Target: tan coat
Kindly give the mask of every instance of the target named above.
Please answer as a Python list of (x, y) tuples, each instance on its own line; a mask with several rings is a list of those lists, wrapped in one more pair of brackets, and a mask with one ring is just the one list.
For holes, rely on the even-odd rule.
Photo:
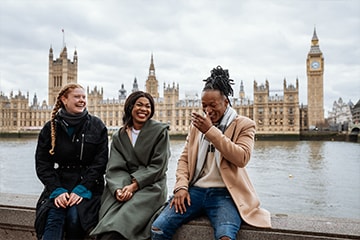
[[(224, 134), (217, 128), (213, 126), (206, 132), (205, 136), (215, 147), (221, 153), (220, 158), (220, 171), (222, 178), (234, 201), (243, 220), (250, 225), (254, 226), (267, 228), (271, 227), (271, 219), (270, 214), (267, 210), (260, 208), (260, 203), (255, 190), (249, 178), (245, 168), (250, 159), (254, 143), (255, 129), (255, 123), (250, 118), (239, 116), (229, 125)], [(184, 149), (179, 159), (176, 174), (176, 180), (175, 189), (184, 186), (188, 186), (194, 176), (199, 144), (199, 137), (200, 131), (191, 126)]]

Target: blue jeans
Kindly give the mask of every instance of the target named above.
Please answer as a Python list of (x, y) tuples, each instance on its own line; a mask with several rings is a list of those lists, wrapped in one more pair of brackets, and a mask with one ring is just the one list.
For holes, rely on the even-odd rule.
[(170, 209), (169, 204), (170, 200), (152, 225), (152, 240), (171, 240), (176, 231), (181, 225), (190, 221), (199, 216), (206, 214), (208, 217), (214, 230), (214, 235), (215, 239), (219, 239), (222, 237), (226, 236), (232, 239), (236, 239), (237, 234), (240, 228), (241, 222), (241, 218), (231, 196), (226, 188), (208, 188), (190, 187), (189, 192), (191, 200), (191, 206), (186, 205), (186, 211), (182, 214), (175, 212), (175, 206)]
[(65, 232), (65, 239), (83, 239), (85, 236), (85, 232), (82, 227), (80, 221), (77, 210), (76, 205), (68, 208), (51, 208), (48, 213), (47, 221), (45, 227), (43, 238), (43, 240), (62, 240)]

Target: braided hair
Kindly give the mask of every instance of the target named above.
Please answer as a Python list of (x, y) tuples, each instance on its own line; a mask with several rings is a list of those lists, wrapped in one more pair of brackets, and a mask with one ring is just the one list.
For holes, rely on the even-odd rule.
[(229, 102), (229, 103), (231, 107), (231, 103), (229, 99), (229, 96), (233, 96), (233, 90), (231, 86), (233, 83), (235, 81), (229, 78), (229, 74), (227, 69), (222, 69), (221, 65), (216, 67), (211, 70), (211, 75), (206, 79), (202, 81), (206, 82), (203, 91), (208, 90), (219, 90), (222, 95), (226, 96), (226, 97)]
[(56, 134), (55, 119), (58, 112), (60, 108), (66, 108), (61, 100), (62, 95), (63, 96), (67, 97), (68, 93), (77, 88), (85, 89), (79, 84), (75, 83), (70, 83), (66, 85), (59, 91), (54, 107), (51, 113), (51, 118), (50, 122), (51, 126), (51, 148), (48, 152), (52, 155), (54, 155), (55, 152), (54, 151), (55, 146)]

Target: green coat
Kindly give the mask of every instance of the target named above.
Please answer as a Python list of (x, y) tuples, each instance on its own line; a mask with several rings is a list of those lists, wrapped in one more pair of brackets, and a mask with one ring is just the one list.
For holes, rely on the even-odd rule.
[[(95, 235), (111, 231), (117, 231), (128, 239), (137, 240), (146, 239), (150, 239), (150, 228), (154, 215), (166, 201), (167, 195), (166, 174), (168, 163), (170, 156), (170, 144), (168, 132), (168, 125), (152, 120), (148, 120), (142, 128), (138, 136), (135, 146), (133, 146), (127, 132), (119, 130), (114, 134), (111, 146), (110, 156), (105, 177), (106, 181), (106, 186), (102, 198), (102, 202), (99, 214), (99, 222), (90, 235)], [(130, 184), (132, 177), (136, 179), (139, 186), (139, 190), (135, 192), (132, 198), (126, 202), (120, 202), (115, 199), (115, 190)]]

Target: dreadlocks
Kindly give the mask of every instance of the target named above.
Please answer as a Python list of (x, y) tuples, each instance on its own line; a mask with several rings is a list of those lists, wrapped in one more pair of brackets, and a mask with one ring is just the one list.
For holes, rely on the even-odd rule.
[(222, 67), (221, 66), (217, 66), (217, 67), (211, 70), (211, 75), (206, 79), (202, 81), (206, 81), (203, 91), (211, 89), (212, 90), (219, 90), (228, 100), (231, 107), (231, 103), (229, 99), (229, 96), (233, 96), (233, 90), (231, 86), (233, 83), (235, 81), (229, 78), (229, 74), (227, 69), (222, 69)]

